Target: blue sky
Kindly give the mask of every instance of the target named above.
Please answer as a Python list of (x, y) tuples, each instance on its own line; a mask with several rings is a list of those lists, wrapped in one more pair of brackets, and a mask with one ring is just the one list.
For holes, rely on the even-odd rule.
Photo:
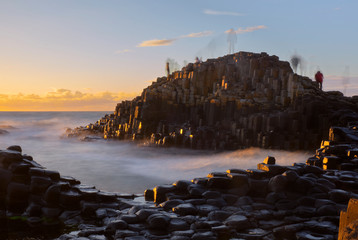
[(277, 55), (282, 60), (288, 60), (295, 53), (301, 56), (304, 60), (303, 74), (311, 77), (319, 67), (325, 76), (324, 89), (343, 91), (343, 78), (347, 84), (346, 95), (358, 95), (358, 41), (357, 18), (358, 0), (305, 0), (297, 1), (271, 0), (235, 1), (221, 0), (161, 1), (142, 1), (58, 0), (0, 0), (0, 79), (3, 85), (0, 91), (0, 107), (18, 101), (30, 101), (34, 104), (40, 100), (61, 99), (63, 107), (73, 100), (106, 98), (106, 108), (112, 109), (111, 105), (123, 97), (129, 98), (138, 93), (157, 77), (165, 75), (165, 62), (167, 58), (175, 59), (182, 66), (184, 61), (193, 62), (196, 56), (207, 58), (225, 55), (228, 51), (226, 31), (232, 28), (238, 33), (235, 51), (266, 52), (271, 55)]

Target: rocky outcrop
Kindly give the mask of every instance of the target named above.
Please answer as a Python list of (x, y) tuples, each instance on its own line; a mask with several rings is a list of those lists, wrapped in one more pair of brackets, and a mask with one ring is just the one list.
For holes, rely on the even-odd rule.
[(339, 233), (338, 240), (351, 240), (358, 239), (358, 199), (351, 199), (348, 204), (347, 211), (342, 211), (340, 217)]
[[(339, 226), (339, 214), (344, 215), (350, 198), (358, 198), (357, 186), (358, 180), (357, 143), (347, 142), (348, 138), (358, 134), (355, 127), (345, 128), (340, 128), (339, 135), (332, 127), (329, 141), (323, 141), (315, 156), (308, 159), (306, 163), (295, 163), (290, 166), (277, 165), (274, 157), (270, 156), (257, 165), (257, 169), (230, 169), (225, 172), (213, 172), (203, 177), (198, 177), (191, 180), (179, 180), (171, 184), (164, 184), (145, 191), (143, 200), (134, 195), (124, 195), (99, 191), (92, 186), (83, 186), (75, 178), (61, 176), (58, 172), (45, 169), (36, 163), (31, 157), (21, 153), (21, 146), (12, 146), (0, 152), (0, 221), (1, 238), (28, 236), (38, 236), (57, 237), (62, 240), (73, 239), (181, 239), (190, 239), (195, 240), (210, 239), (337, 239)], [(340, 220), (350, 225), (344, 229), (351, 238), (356, 232), (349, 230), (357, 223)]]
[(134, 195), (119, 194), (100, 191), (91, 186), (81, 185), (79, 181), (71, 177), (61, 176), (59, 172), (46, 169), (34, 161), (32, 157), (22, 153), (21, 146), (12, 146), (5, 150), (0, 150), (0, 239), (25, 239), (25, 237), (37, 236), (41, 236), (41, 239), (53, 239), (60, 235), (65, 231), (71, 231), (73, 228), (78, 229), (86, 228), (91, 225), (91, 234), (102, 232), (92, 226), (102, 219), (96, 215), (101, 214), (106, 217), (106, 211), (108, 211), (108, 215), (112, 215), (120, 208), (125, 208), (129, 206), (126, 202), (126, 199), (133, 199)]
[(328, 137), (327, 133), (330, 126), (345, 126), (348, 121), (358, 120), (357, 107), (358, 97), (345, 97), (339, 92), (324, 92), (318, 89), (316, 83), (309, 78), (297, 75), (292, 70), (288, 62), (280, 61), (277, 56), (270, 56), (265, 53), (258, 54), (246, 52), (240, 52), (215, 59), (209, 59), (205, 62), (189, 64), (180, 71), (175, 72), (167, 77), (159, 78), (149, 86), (143, 90), (142, 94), (131, 101), (123, 101), (117, 105), (113, 114), (108, 114), (96, 122), (87, 126), (68, 131), (68, 136), (77, 136), (83, 133), (100, 133), (104, 138), (119, 139), (148, 139), (154, 144), (169, 146), (183, 146), (198, 149), (236, 149), (252, 146), (281, 149), (312, 149), (319, 144), (321, 139)]

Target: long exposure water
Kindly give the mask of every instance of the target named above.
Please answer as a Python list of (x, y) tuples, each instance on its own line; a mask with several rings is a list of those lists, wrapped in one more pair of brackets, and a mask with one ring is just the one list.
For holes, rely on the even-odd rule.
[(142, 193), (145, 189), (154, 187), (159, 184), (168, 184), (180, 179), (190, 180), (195, 177), (202, 177), (213, 171), (224, 171), (231, 168), (240, 168), (244, 169), (253, 168), (267, 156), (274, 156), (278, 164), (290, 165), (294, 162), (303, 162), (314, 153), (302, 152), (293, 152), (253, 148), (222, 153), (186, 149), (149, 147), (145, 145), (132, 142), (100, 140), (89, 142), (63, 137), (66, 129), (95, 122), (106, 113), (104, 112), (0, 112), (0, 129), (8, 130), (9, 134), (0, 134), (0, 149), (5, 149), (11, 145), (21, 145), (23, 153), (33, 156), (34, 160), (48, 169), (60, 171), (61, 175), (74, 177), (85, 184), (94, 185), (97, 189), (126, 193)]

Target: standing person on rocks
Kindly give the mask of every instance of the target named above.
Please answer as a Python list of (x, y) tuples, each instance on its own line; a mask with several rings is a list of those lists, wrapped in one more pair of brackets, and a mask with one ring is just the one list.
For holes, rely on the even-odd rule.
[(166, 68), (167, 74), (167, 78), (169, 78), (170, 73), (169, 62), (166, 62)]
[(319, 71), (315, 74), (315, 79), (317, 83), (318, 81), (318, 84), (321, 91), (322, 89), (323, 78), (324, 78), (322, 73)]

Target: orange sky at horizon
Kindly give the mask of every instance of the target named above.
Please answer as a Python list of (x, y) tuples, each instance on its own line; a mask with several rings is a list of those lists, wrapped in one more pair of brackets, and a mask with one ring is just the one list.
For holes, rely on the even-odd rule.
[(52, 92), (48, 92), (44, 95), (32, 94), (24, 94), (20, 93), (16, 94), (0, 94), (0, 111), (113, 111), (117, 103), (118, 103), (124, 100), (130, 100), (139, 95), (138, 93), (112, 92), (105, 91), (103, 92), (92, 93), (77, 91), (73, 91), (66, 89), (58, 89)]

